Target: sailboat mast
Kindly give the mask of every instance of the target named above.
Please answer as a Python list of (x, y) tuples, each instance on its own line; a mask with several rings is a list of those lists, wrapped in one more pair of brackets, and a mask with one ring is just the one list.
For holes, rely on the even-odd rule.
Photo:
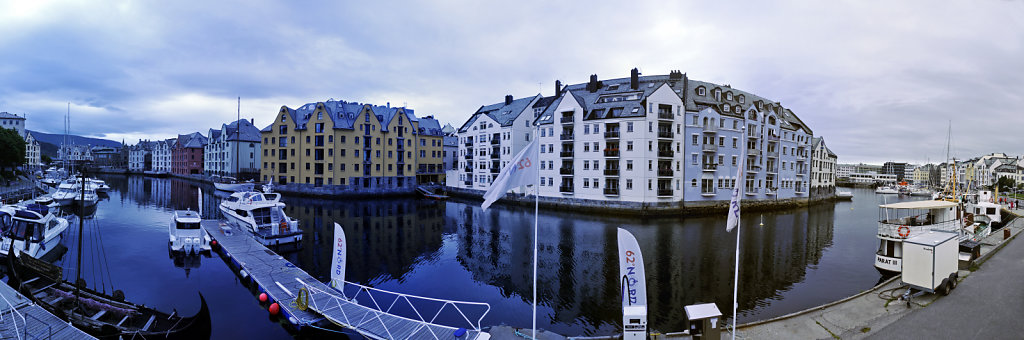
[(237, 104), (236, 115), (236, 135), (235, 156), (236, 164), (235, 162), (236, 171), (235, 176), (237, 181), (239, 180), (240, 174), (239, 154), (240, 132), (241, 127), (240, 118), (240, 97), (239, 95)]

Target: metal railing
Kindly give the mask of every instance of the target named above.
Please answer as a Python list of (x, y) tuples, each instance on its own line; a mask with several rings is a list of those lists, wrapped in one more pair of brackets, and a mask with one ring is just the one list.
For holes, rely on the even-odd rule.
[(673, 170), (671, 169), (658, 169), (658, 176), (661, 177), (669, 177), (673, 176)]
[(673, 190), (671, 189), (658, 189), (657, 194), (659, 196), (672, 196), (673, 194)]
[(615, 131), (607, 131), (604, 133), (604, 137), (607, 138), (619, 138), (620, 134), (621, 133), (617, 130), (613, 130)]
[(605, 157), (619, 157), (619, 150), (617, 149), (605, 149), (604, 152)]
[[(880, 221), (878, 225), (878, 236), (900, 239), (906, 239), (926, 232), (930, 230), (958, 231), (959, 227), (959, 221), (955, 220), (940, 222), (934, 224), (918, 225), (911, 225), (901, 219), (889, 219), (891, 220)], [(908, 236), (900, 236), (899, 231), (905, 226)]]
[(618, 176), (620, 172), (620, 170), (618, 169), (605, 169), (604, 171), (604, 175), (609, 176)]
[(718, 150), (718, 146), (715, 144), (708, 143), (706, 144), (702, 144), (702, 151), (707, 152), (717, 152)]
[(671, 150), (662, 150), (658, 151), (658, 157), (669, 158), (673, 157), (674, 156), (674, 152)]
[(671, 112), (663, 111), (659, 111), (658, 115), (659, 119), (666, 119), (670, 120), (673, 119), (673, 115)]
[[(434, 339), (451, 338), (450, 334), (437, 334), (429, 325), (455, 330), (457, 326), (437, 324), (438, 318), (445, 309), (452, 309), (460, 315), (467, 326), (477, 332), (481, 332), (482, 319), (489, 313), (490, 307), (488, 303), (439, 299), (389, 291), (345, 281), (343, 285), (356, 288), (356, 292), (351, 297), (347, 297), (342, 286), (341, 291), (336, 290), (330, 292), (319, 289), (299, 279), (294, 278), (311, 293), (308, 302), (309, 307), (319, 311), (336, 307), (342, 314), (345, 320), (339, 320), (358, 330), (360, 326), (367, 325), (372, 322), (372, 327), (379, 325), (383, 327), (389, 338), (398, 338), (388, 326), (381, 313), (419, 323), (420, 327), (412, 331), (411, 338), (420, 331), (425, 329)], [(346, 304), (354, 304), (380, 312), (368, 317), (364, 315), (357, 320), (350, 318), (342, 307)], [(468, 317), (463, 309), (472, 306), (485, 309), (475, 322)], [(431, 312), (432, 308), (421, 311), (414, 302), (427, 303), (431, 305), (441, 304), (429, 319), (424, 316), (424, 312)], [(397, 307), (409, 307), (418, 319), (391, 313)], [(360, 297), (368, 298), (369, 303), (365, 304), (357, 302)], [(312, 296), (321, 297), (326, 296), (326, 301), (319, 301)], [(419, 334), (424, 336), (429, 334)]]
[[(23, 335), (28, 336), (22, 332), (28, 332), (27, 331), (27, 322), (24, 316), (21, 312), (17, 310), (13, 304), (7, 299), (6, 295), (0, 294), (9, 308), (10, 316), (14, 329), (14, 332), (21, 340)], [(20, 317), (22, 325), (22, 331), (20, 333), (18, 327), (17, 318), (15, 317)], [(0, 311), (0, 322), (4, 322), (5, 320), (4, 314)]]
[(671, 131), (665, 131), (661, 130), (663, 131), (658, 131), (658, 138), (673, 138), (673, 132)]

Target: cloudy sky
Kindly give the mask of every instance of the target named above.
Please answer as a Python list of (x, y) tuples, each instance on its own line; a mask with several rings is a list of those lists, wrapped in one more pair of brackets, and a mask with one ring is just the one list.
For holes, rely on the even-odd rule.
[(156, 139), (215, 127), (236, 117), (236, 97), (241, 97), (241, 115), (265, 127), (282, 104), (292, 107), (329, 98), (412, 107), (419, 116), (433, 115), (458, 127), (481, 105), (502, 101), (504, 96), (552, 95), (555, 80), (581, 84), (594, 72), (602, 79), (626, 77), (634, 66), (650, 76), (680, 69), (694, 79), (726, 84), (778, 101), (795, 111), (840, 157), (840, 162), (944, 161), (948, 126), (952, 124), (952, 154), (962, 158), (997, 152), (1024, 154), (1024, 122), (1024, 1), (815, 1), (751, 3), (617, 1), (576, 3), (556, 1), (432, 1), (401, 3), (366, 1), (317, 3), (313, 1), (264, 2), (146, 1), (34, 1), (0, 2), (0, 110), (28, 116), (27, 128), (60, 134), (69, 101), (74, 134), (134, 142), (141, 138)]

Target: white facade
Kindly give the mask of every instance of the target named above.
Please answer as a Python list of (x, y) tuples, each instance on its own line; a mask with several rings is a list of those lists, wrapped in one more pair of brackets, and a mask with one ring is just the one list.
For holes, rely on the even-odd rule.
[[(534, 137), (531, 122), (534, 117), (531, 113), (533, 105), (542, 97), (538, 96), (522, 98), (514, 102), (509, 96), (506, 102), (483, 107), (463, 126), (458, 130), (458, 187), (486, 190), (500, 171)], [(491, 114), (503, 117), (513, 117), (505, 126), (495, 120)], [(484, 113), (483, 109), (491, 109)]]
[(91, 147), (87, 145), (82, 145), (62, 144), (59, 148), (58, 153), (58, 157), (63, 160), (80, 162), (83, 161), (94, 161), (91, 151)]
[(812, 146), (811, 175), (811, 188), (834, 188), (835, 184), (836, 170), (836, 162), (837, 156), (828, 149), (823, 138), (819, 137), (814, 139), (815, 145)]
[[(130, 171), (139, 172), (152, 170), (154, 161), (153, 156), (153, 148), (159, 142), (144, 141), (140, 140), (137, 144), (129, 147), (129, 152), (128, 167)], [(150, 159), (148, 163), (146, 162), (147, 158)]]
[[(259, 130), (247, 120), (240, 120), (229, 124), (222, 124), (220, 130), (211, 129), (208, 131), (209, 141), (204, 147), (203, 159), (204, 163), (204, 173), (211, 175), (239, 177), (239, 172), (246, 172), (258, 174), (260, 161), (261, 140)], [(241, 125), (241, 132), (235, 129), (237, 125)]]
[(20, 137), (25, 138), (25, 125), (26, 117), (18, 116), (7, 112), (0, 112), (0, 128), (11, 129), (15, 130)]
[(856, 172), (856, 165), (852, 164), (837, 164), (836, 169), (836, 178), (849, 178), (851, 174)]
[(26, 151), (25, 155), (26, 159), (25, 165), (31, 168), (41, 166), (41, 155), (40, 146), (39, 142), (35, 140), (34, 136), (30, 133), (26, 133), (24, 137), (26, 144)]
[(895, 184), (897, 180), (897, 176), (892, 174), (864, 173), (851, 173), (849, 179), (854, 183), (866, 183), (864, 184), (879, 183), (890, 185)]
[(176, 141), (174, 138), (156, 142), (152, 152), (152, 170), (158, 172), (165, 172), (170, 173), (172, 169), (172, 160), (173, 162), (171, 151)]

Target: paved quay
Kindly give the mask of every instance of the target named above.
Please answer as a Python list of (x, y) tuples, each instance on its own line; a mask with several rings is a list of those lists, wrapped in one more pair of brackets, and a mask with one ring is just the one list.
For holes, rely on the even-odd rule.
[[(1016, 288), (1024, 277), (1024, 244), (1018, 243), (1011, 247), (1006, 247), (1024, 228), (1024, 218), (1017, 218), (1002, 229), (1010, 230), (1011, 237), (1005, 240), (1001, 229), (982, 240), (982, 256), (975, 262), (983, 265), (976, 271), (960, 270), (960, 284), (948, 297), (940, 298), (936, 295), (926, 294), (913, 299), (914, 304), (909, 308), (905, 302), (892, 300), (905, 291), (898, 276), (860, 294), (828, 304), (772, 319), (737, 326), (737, 338), (752, 339), (859, 339), (868, 337), (881, 338), (992, 338), (1020, 337), (1024, 332), (1024, 324), (1017, 320), (1024, 312), (1024, 292)], [(1014, 210), (1017, 215), (1024, 215), (1024, 210)]]

